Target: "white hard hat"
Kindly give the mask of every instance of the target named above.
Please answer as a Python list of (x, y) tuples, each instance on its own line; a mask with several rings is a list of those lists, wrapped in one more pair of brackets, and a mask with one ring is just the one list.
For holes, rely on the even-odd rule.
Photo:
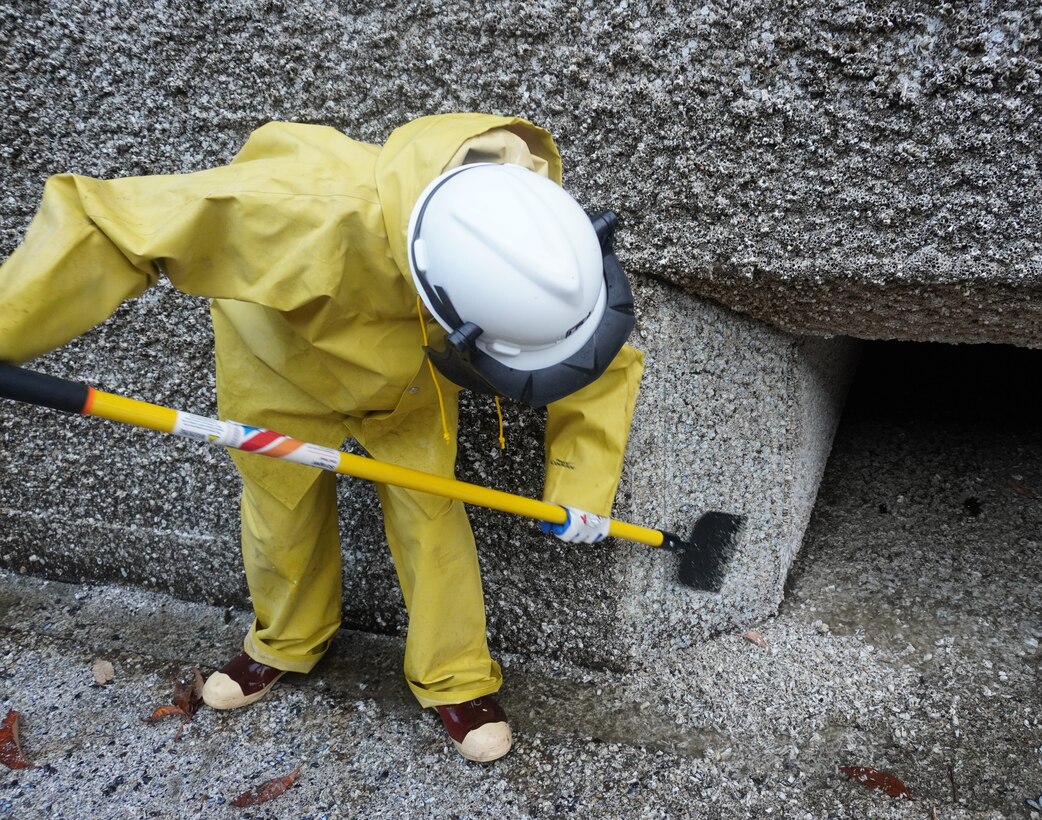
[(517, 165), (484, 163), (460, 166), (436, 178), (423, 192), (412, 210), (408, 231), (409, 261), (413, 278), (423, 302), (448, 334), (446, 349), (427, 352), (446, 376), (466, 388), (509, 396), (538, 407), (576, 391), (599, 376), (618, 352), (633, 326), (632, 296), (610, 245), (615, 215), (600, 217), (600, 231), (573, 198), (552, 181)]

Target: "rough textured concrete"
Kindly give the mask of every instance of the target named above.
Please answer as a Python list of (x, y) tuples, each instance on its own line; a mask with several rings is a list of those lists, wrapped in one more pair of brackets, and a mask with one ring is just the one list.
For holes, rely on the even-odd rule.
[[(0, 815), (15, 818), (129, 817), (544, 817), (867, 818), (970, 820), (1040, 817), (1023, 803), (1042, 792), (1042, 720), (1038, 692), (1041, 599), (1042, 448), (1026, 392), (1005, 390), (990, 414), (941, 418), (907, 413), (905, 398), (923, 378), (919, 367), (867, 411), (845, 417), (782, 613), (757, 626), (766, 647), (731, 634), (685, 648), (660, 646), (652, 673), (611, 674), (525, 656), (505, 656), (504, 702), (518, 740), (510, 756), (490, 767), (467, 764), (453, 753), (432, 715), (420, 713), (400, 679), (401, 641), (346, 631), (312, 676), (289, 676), (267, 699), (246, 711), (220, 714), (204, 709), (174, 743), (175, 722), (146, 725), (140, 720), (170, 696), (174, 679), (198, 663), (207, 672), (238, 644), (248, 613), (178, 601), (149, 590), (50, 583), (0, 572), (0, 711), (21, 710), (23, 750), (42, 768), (18, 772), (0, 768)], [(238, 813), (226, 805), (240, 791), (303, 765), (298, 785), (259, 811)], [(838, 765), (868, 765), (894, 773), (912, 790), (912, 802), (892, 801), (838, 775)], [(95, 686), (89, 669), (97, 656), (113, 662), (116, 680), (108, 687)], [(988, 385), (967, 377), (957, 407)], [(895, 379), (893, 359), (884, 378), (862, 397)]]
[[(639, 287), (639, 325), (634, 341), (647, 351), (647, 366), (616, 516), (686, 535), (697, 516), (710, 507), (748, 515), (747, 529), (721, 595), (696, 593), (677, 585), (675, 556), (622, 542), (579, 548), (540, 535), (529, 522), (479, 510), (473, 516), (480, 548), (493, 643), (506, 651), (545, 653), (577, 662), (626, 668), (638, 663), (647, 647), (681, 633), (689, 640), (762, 617), (776, 608), (787, 571), (802, 537), (839, 414), (856, 347), (846, 340), (798, 339), (661, 285), (645, 282)], [(227, 456), (204, 446), (105, 423), (7, 403), (0, 424), (5, 445), (0, 454), (0, 566), (57, 578), (124, 580), (194, 599), (243, 605), (246, 599), (237, 542), (237, 478)], [(123, 310), (121, 315), (44, 363), (51, 369), (93, 381), (104, 389), (213, 414), (205, 304), (164, 287)], [(375, 493), (366, 484), (341, 480), (347, 623), (387, 633), (404, 628), (405, 615), (386, 548)], [(459, 474), (462, 479), (535, 497), (541, 492), (541, 414), (512, 407), (506, 416), (507, 451), (499, 452), (492, 401), (478, 399), (465, 412)], [(192, 315), (196, 322), (152, 322), (150, 317), (176, 303), (175, 316)]]
[(643, 0), (601, 3), (554, 0), (517, 4), (454, 2), (369, 3), (115, 2), (69, 0), (59, 3), (4, 2), (0, 19), (7, 116), (0, 125), (5, 242), (29, 216), (46, 175), (63, 169), (105, 176), (191, 170), (230, 158), (249, 130), (269, 118), (323, 122), (376, 142), (405, 119), (431, 112), (477, 109), (526, 115), (558, 135), (567, 158), (567, 182), (585, 202), (615, 205), (631, 229), (621, 249), (636, 273), (665, 277), (794, 332), (894, 338), (1041, 344), (1042, 224), (1037, 146), (1042, 138), (1042, 10), (1023, 0), (979, 4), (768, 2), (681, 4)]
[[(642, 338), (651, 360), (619, 513), (642, 522), (683, 531), (707, 505), (748, 512), (750, 528), (723, 596), (680, 596), (672, 582), (672, 559), (624, 545), (584, 553), (531, 537), (530, 530), (485, 515), (478, 518), (495, 641), (625, 666), (680, 623), (691, 636), (762, 615), (775, 606), (814, 497), (853, 354), (848, 343), (790, 336), (654, 284), (663, 277), (797, 332), (917, 338), (1006, 340), (1029, 346), (1039, 341), (1037, 121), (1039, 12), (1009, 5), (970, 10), (891, 3), (876, 7), (743, 3), (693, 10), (624, 0), (615, 5), (542, 2), (504, 11), (502, 4), (256, 4), (6, 3), (0, 18), (7, 116), (0, 124), (0, 165), (6, 184), (0, 216), (0, 253), (15, 246), (50, 172), (72, 171), (99, 176), (187, 171), (227, 161), (254, 126), (274, 118), (328, 123), (360, 138), (379, 141), (398, 123), (425, 113), (474, 108), (525, 115), (559, 135), (570, 187), (586, 205), (615, 205), (625, 219), (620, 252), (639, 283)], [(198, 599), (244, 601), (235, 549), (235, 483), (222, 456), (89, 422), (42, 422), (43, 413), (4, 415), (4, 566), (69, 577), (125, 578)], [(160, 288), (45, 365), (119, 391), (201, 412), (212, 411), (209, 340), (204, 307)], [(371, 492), (362, 488), (345, 496), (345, 526), (364, 535), (346, 549), (348, 620), (366, 628), (397, 630), (403, 622)], [(461, 468), (464, 477), (538, 494), (538, 422), (520, 411), (510, 415), (511, 448), (504, 457), (495, 451), (491, 406), (472, 406)]]
[(857, 357), (858, 344), (846, 339), (795, 338), (760, 323), (742, 320), (722, 308), (682, 298), (670, 287), (645, 287), (650, 298), (640, 299), (642, 321), (637, 340), (649, 350), (644, 390), (638, 404), (641, 422), (634, 427), (619, 514), (636, 521), (658, 521), (660, 527), (687, 536), (695, 519), (708, 508), (744, 514), (747, 523), (720, 595), (712, 595), (677, 587), (675, 560), (638, 547), (622, 546), (618, 573), (606, 589), (619, 591), (618, 652), (640, 661), (652, 646), (683, 647), (717, 629), (748, 623), (773, 610), (781, 600), (784, 580), (804, 534)]

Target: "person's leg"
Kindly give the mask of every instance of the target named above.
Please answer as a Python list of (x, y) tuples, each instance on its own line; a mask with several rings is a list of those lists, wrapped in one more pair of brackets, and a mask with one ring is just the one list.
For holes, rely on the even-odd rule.
[(500, 667), (490, 656), (487, 644), (484, 602), (474, 538), (462, 503), (450, 501), (434, 505), (428, 495), (421, 506), (417, 493), (381, 484), (378, 488), (385, 519), (385, 528), (409, 616), (405, 655), (405, 674), (410, 689), (422, 706), (437, 708), (459, 752), (470, 759), (488, 761), (500, 757), (510, 750), (512, 739), (505, 715), (491, 696), (503, 685)]
[(244, 565), (256, 618), (244, 642), (244, 650), (255, 660), (287, 671), (308, 672), (323, 655), (340, 624), (341, 604), (341, 557), (334, 473), (323, 472), (294, 508), (290, 510), (257, 485), (245, 484), (242, 499), (242, 540)]
[[(245, 568), (257, 618), (244, 643), (245, 651), (209, 679), (203, 694), (207, 702), (218, 708), (234, 708), (261, 698), (283, 671), (308, 671), (323, 653), (340, 620), (340, 558), (334, 476), (315, 469), (257, 455), (234, 451), (230, 452), (243, 480), (242, 515), (242, 543)], [(278, 431), (327, 446), (338, 447), (346, 433), (343, 418), (260, 359), (241, 334), (245, 329), (258, 344), (279, 345), (269, 327), (270, 317), (263, 308), (243, 303), (215, 301), (212, 306), (216, 353), (218, 406), (221, 417)]]
[(284, 671), (308, 672), (323, 655), (339, 626), (341, 607), (341, 560), (334, 474), (322, 473), (295, 506), (290, 509), (253, 482), (245, 481), (242, 499), (242, 545), (245, 570), (256, 617), (243, 643), (244, 655), (240, 655), (208, 679), (203, 694), (207, 703), (215, 708), (238, 708), (262, 698)]
[(385, 519), (385, 528), (409, 617), (405, 656), (405, 674), (410, 688), (423, 707), (462, 702), (497, 692), (503, 682), (499, 666), (490, 656), (486, 639), (486, 622), (479, 567), (473, 536), (462, 503), (447, 500), (431, 515), (414, 501), (414, 492), (386, 485), (377, 485)]

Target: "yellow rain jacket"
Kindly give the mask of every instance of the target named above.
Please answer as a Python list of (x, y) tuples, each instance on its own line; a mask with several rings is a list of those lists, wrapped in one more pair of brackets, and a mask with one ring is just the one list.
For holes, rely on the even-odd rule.
[[(422, 117), (394, 131), (383, 148), (354, 141), (332, 128), (277, 122), (260, 127), (228, 166), (182, 175), (97, 180), (73, 175), (53, 176), (22, 244), (0, 269), (0, 361), (21, 362), (50, 351), (106, 319), (123, 300), (140, 294), (163, 274), (185, 293), (212, 298), (221, 416), (336, 448), (350, 434), (378, 459), (447, 476), (454, 474), (457, 387), (437, 376), (445, 401), (444, 419), (424, 356), (416, 293), (407, 265), (406, 232), (411, 207), (429, 181), (450, 167), (473, 161), (514, 162), (561, 182), (560, 158), (548, 133), (520, 119), (472, 114)], [(244, 647), (255, 660), (304, 673), (320, 658), (340, 623), (340, 552), (333, 475), (298, 465), (231, 452), (244, 480), (242, 506), (244, 562), (257, 616)], [(461, 503), (380, 485), (386, 532), (410, 617), (404, 666), (409, 685), (423, 706), (467, 701), (498, 690), (502, 677), (485, 643), (484, 609), (474, 541)], [(626, 346), (598, 382), (548, 407), (545, 499), (608, 515), (616, 491), (642, 367), (641, 353)], [(423, 313), (433, 343), (444, 337), (439, 325)], [(449, 426), (450, 442), (443, 441), (442, 422)]]

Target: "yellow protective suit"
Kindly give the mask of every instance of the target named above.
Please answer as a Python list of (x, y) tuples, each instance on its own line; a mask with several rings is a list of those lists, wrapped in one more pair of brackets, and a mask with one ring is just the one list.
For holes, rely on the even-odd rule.
[[(336, 448), (351, 434), (376, 458), (443, 475), (454, 474), (457, 389), (439, 376), (451, 440), (445, 443), (435, 386), (422, 351), (416, 294), (406, 260), (406, 231), (411, 207), (429, 181), (450, 167), (473, 161), (515, 162), (560, 182), (560, 158), (548, 133), (520, 119), (471, 114), (424, 117), (395, 130), (382, 149), (321, 126), (273, 123), (256, 130), (231, 165), (191, 174), (100, 180), (65, 174), (51, 178), (23, 243), (0, 269), (0, 361), (22, 362), (53, 349), (107, 318), (123, 300), (140, 294), (163, 273), (181, 291), (212, 299), (220, 415)], [(243, 478), (242, 535), (244, 562), (257, 617), (243, 647), (256, 660), (289, 671), (307, 672), (325, 651), (340, 619), (340, 547), (333, 475), (298, 465), (231, 452)], [(487, 649), (483, 600), (474, 540), (461, 503), (380, 485), (386, 532), (410, 618), (405, 657), (407, 683), (423, 706), (461, 702), (498, 691), (502, 675)], [(640, 353), (626, 346), (599, 381), (548, 408), (545, 499), (608, 514), (616, 491), (642, 365)], [(444, 337), (439, 325), (425, 315), (432, 341)]]

